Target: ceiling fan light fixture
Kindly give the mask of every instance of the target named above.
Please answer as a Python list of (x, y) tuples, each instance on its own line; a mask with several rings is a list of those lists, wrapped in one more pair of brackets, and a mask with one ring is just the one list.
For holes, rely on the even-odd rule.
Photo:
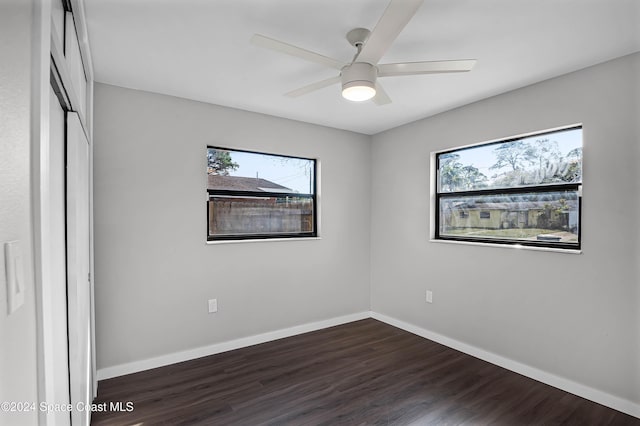
[(296, 46), (255, 33), (251, 39), (252, 44), (323, 65), (341, 71), (339, 76), (324, 79), (286, 93), (285, 96), (294, 98), (341, 82), (342, 95), (345, 99), (357, 102), (371, 100), (379, 106), (391, 103), (391, 99), (381, 85), (377, 83), (377, 77), (404, 76), (461, 72), (466, 72), (472, 69), (476, 61), (475, 59), (411, 62), (379, 64), (380, 60), (420, 7), (424, 0), (391, 0), (372, 32), (365, 28), (354, 28), (346, 34), (346, 40), (357, 50), (350, 64)]
[(376, 91), (375, 86), (372, 82), (366, 81), (355, 81), (343, 84), (342, 95), (345, 99), (352, 101), (359, 102), (369, 100), (376, 95)]
[(359, 63), (357, 62), (346, 66), (342, 70), (341, 74), (342, 88), (342, 96), (346, 99), (351, 101), (360, 102), (368, 100), (372, 98), (376, 95), (376, 88), (377, 68), (369, 63)]

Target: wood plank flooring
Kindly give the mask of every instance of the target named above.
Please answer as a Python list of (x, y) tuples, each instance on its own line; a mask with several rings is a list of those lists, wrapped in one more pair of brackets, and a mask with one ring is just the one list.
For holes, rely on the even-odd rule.
[(517, 425), (524, 424), (621, 425), (640, 425), (640, 420), (472, 357), (375, 320), (368, 319), (293, 337), (99, 382), (97, 404), (132, 401), (135, 408), (130, 412), (98, 412), (93, 414), (92, 425), (404, 425), (477, 424)]

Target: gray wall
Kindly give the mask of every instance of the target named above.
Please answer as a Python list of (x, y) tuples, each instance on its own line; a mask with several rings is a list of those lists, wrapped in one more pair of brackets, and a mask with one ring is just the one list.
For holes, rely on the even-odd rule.
[[(30, 159), (31, 75), (32, 2), (2, 1), (0, 5), (0, 133), (0, 401), (20, 401), (37, 402), (36, 351), (36, 323), (32, 245)], [(25, 304), (11, 316), (7, 316), (4, 247), (3, 242), (20, 240), (25, 291)], [(8, 413), (0, 410), (0, 424), (36, 424), (38, 411), (24, 413)]]
[[(640, 402), (639, 297), (638, 267), (639, 147), (638, 111), (639, 58), (636, 54), (495, 97), (373, 136), (372, 169), (387, 172), (372, 174), (372, 258), (372, 310), (404, 321), (502, 356), (635, 402)], [(584, 124), (583, 255), (429, 242), (429, 208), (430, 152), (580, 122)], [(433, 290), (434, 304), (425, 304), (425, 289)], [(398, 208), (398, 202), (389, 203), (390, 198), (403, 201), (405, 208)]]
[[(513, 360), (635, 402), (640, 402), (639, 230), (637, 220), (640, 201), (639, 143), (640, 55), (636, 54), (479, 102), (370, 137), (282, 119), (97, 83), (95, 106), (95, 205), (98, 368), (104, 368), (360, 311), (373, 310)], [(579, 255), (429, 242), (429, 152), (576, 123), (584, 124), (583, 253)], [(205, 245), (205, 148), (207, 144), (319, 158), (321, 162), (322, 210), (322, 240), (254, 243)], [(206, 299), (218, 297), (220, 311), (213, 316), (206, 312)], [(423, 302), (426, 288), (434, 291), (434, 304)]]
[[(369, 310), (370, 233), (370, 138), (363, 135), (150, 93), (96, 84), (95, 93), (95, 271), (98, 368), (103, 368), (311, 322)], [(321, 165), (321, 240), (250, 242), (206, 245), (206, 144), (318, 158)], [(207, 298), (218, 298), (219, 313), (207, 314)]]

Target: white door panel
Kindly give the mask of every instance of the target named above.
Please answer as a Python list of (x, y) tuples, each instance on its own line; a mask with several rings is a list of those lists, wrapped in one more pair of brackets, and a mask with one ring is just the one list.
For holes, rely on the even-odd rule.
[(79, 111), (81, 115), (85, 116), (86, 108), (87, 81), (84, 69), (82, 56), (75, 28), (75, 22), (72, 12), (66, 12), (65, 21), (66, 19), (65, 30), (65, 55), (67, 66), (71, 79), (71, 85), (78, 98), (72, 98), (72, 107), (74, 111)]
[[(49, 175), (49, 219), (48, 228), (50, 232), (49, 252), (51, 269), (43, 282), (43, 312), (46, 330), (44, 353), (45, 353), (45, 366), (47, 403), (62, 406), (69, 404), (69, 384), (67, 330), (67, 292), (65, 243), (65, 113), (52, 88), (50, 88), (50, 102)], [(70, 425), (70, 413), (59, 410), (47, 410), (47, 420), (58, 426)]]
[(89, 410), (76, 410), (77, 407), (88, 407), (91, 402), (92, 387), (91, 366), (91, 290), (89, 277), (90, 265), (89, 214), (89, 146), (77, 113), (68, 111), (67, 116), (67, 285), (69, 349), (69, 370), (71, 403), (74, 408), (72, 412), (72, 425), (89, 425), (90, 414)]

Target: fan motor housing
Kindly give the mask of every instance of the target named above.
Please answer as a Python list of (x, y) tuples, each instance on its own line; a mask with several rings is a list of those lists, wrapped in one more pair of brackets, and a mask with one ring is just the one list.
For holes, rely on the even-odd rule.
[(349, 87), (360, 85), (374, 87), (377, 77), (377, 67), (371, 64), (362, 62), (356, 62), (342, 68), (341, 77), (343, 90)]

